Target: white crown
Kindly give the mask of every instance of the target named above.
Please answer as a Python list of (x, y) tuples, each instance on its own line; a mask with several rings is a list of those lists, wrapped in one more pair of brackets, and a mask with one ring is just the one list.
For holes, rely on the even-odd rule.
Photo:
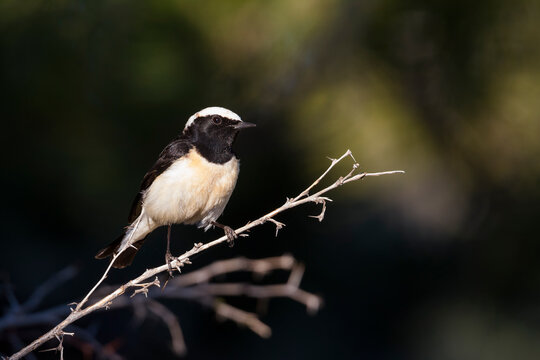
[(196, 119), (200, 117), (204, 117), (214, 115), (218, 115), (230, 119), (238, 121), (242, 121), (240, 117), (235, 113), (225, 108), (221, 107), (208, 107), (191, 116), (188, 120), (185, 126), (184, 130), (186, 130)]

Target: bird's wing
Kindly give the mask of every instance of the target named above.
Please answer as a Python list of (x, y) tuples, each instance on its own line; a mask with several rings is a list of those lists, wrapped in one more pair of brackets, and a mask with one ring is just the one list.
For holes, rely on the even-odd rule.
[(135, 221), (140, 214), (142, 209), (142, 198), (145, 190), (149, 188), (155, 179), (169, 167), (174, 161), (188, 153), (191, 147), (184, 139), (176, 139), (164, 148), (155, 164), (152, 167), (145, 175), (142, 181), (140, 190), (137, 194), (133, 202), (128, 219), (129, 223)]

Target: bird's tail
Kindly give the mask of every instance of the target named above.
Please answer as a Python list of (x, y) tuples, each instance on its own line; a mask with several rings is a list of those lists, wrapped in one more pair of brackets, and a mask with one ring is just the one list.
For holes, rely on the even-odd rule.
[(146, 237), (155, 227), (150, 225), (150, 221), (142, 221), (143, 215), (142, 213), (138, 219), (133, 222), (133, 224), (126, 228), (123, 234), (116, 239), (107, 246), (99, 251), (95, 256), (96, 259), (104, 259), (114, 255), (119, 254), (113, 265), (114, 268), (123, 268), (131, 264), (135, 256), (144, 243)]
[[(113, 265), (114, 268), (123, 268), (130, 265), (138, 251), (142, 246), (146, 238), (134, 243), (129, 247), (127, 248), (118, 256)], [(104, 259), (112, 256), (117, 253), (121, 243), (125, 235), (123, 234), (116, 239), (112, 242), (106, 247), (100, 250), (95, 256), (96, 259)]]

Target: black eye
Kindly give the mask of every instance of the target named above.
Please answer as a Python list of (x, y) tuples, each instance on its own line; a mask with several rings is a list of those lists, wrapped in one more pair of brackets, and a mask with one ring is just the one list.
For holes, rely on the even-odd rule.
[(214, 123), (219, 125), (220, 123), (221, 125), (222, 119), (220, 116), (214, 116), (212, 119), (212, 120)]

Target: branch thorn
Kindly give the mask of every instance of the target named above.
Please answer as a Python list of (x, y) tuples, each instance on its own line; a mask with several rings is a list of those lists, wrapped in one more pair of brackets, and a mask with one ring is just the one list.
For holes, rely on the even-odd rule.
[(278, 221), (272, 218), (268, 218), (267, 221), (269, 221), (275, 224), (276, 228), (275, 237), (279, 236), (278, 235), (279, 230), (286, 226), (285, 224)]

